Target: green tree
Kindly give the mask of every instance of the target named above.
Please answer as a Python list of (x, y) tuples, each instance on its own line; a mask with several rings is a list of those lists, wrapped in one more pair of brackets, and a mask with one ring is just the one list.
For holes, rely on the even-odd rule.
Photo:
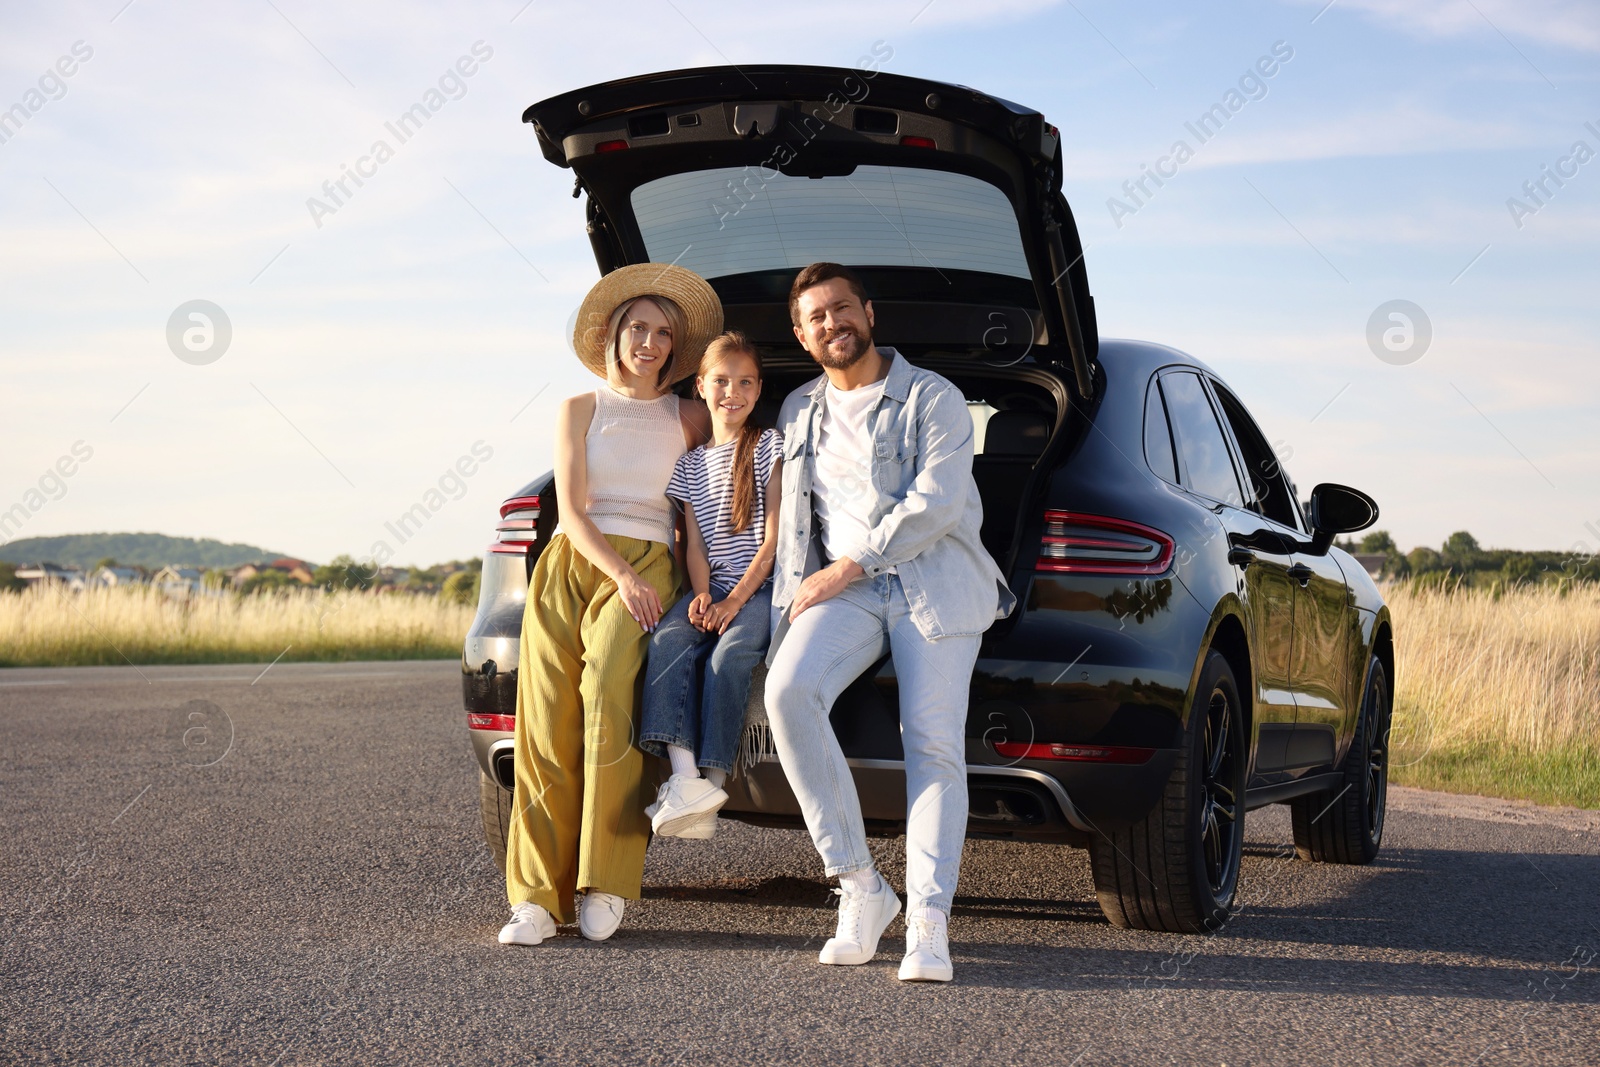
[(1412, 570), (1410, 562), (1407, 556), (1401, 553), (1395, 548), (1391, 548), (1386, 554), (1380, 576), (1385, 578), (1404, 579), (1411, 576)]
[(313, 579), (316, 585), (335, 592), (347, 590), (367, 590), (374, 584), (377, 574), (377, 566), (360, 563), (347, 554), (341, 554), (328, 563), (315, 569)]
[(1396, 550), (1396, 546), (1390, 534), (1384, 530), (1374, 530), (1364, 535), (1360, 542), (1360, 549), (1363, 553), (1372, 554), (1382, 553), (1386, 554)]
[(1515, 586), (1529, 584), (1537, 580), (1538, 569), (1533, 559), (1526, 554), (1517, 554), (1506, 560), (1501, 572), (1501, 579), (1508, 586)]
[(16, 565), (8, 562), (0, 562), (0, 591), (9, 591), (14, 592), (26, 589), (28, 583), (24, 580), (16, 577)]
[(410, 569), (402, 586), (407, 592), (418, 593), (432, 593), (440, 591), (440, 587), (442, 580), (439, 566), (427, 568), (415, 568)]
[(1432, 572), (1446, 570), (1441, 554), (1428, 546), (1419, 546), (1411, 551), (1406, 557), (1410, 572), (1414, 576), (1419, 576)]
[(229, 583), (229, 577), (226, 570), (219, 568), (210, 568), (202, 575), (201, 586), (206, 589), (222, 589), (227, 587)]
[(275, 592), (301, 588), (301, 583), (283, 571), (266, 569), (247, 579), (241, 588), (241, 593), (248, 594)]
[(453, 573), (446, 578), (440, 590), (440, 597), (447, 601), (470, 606), (476, 603), (479, 593), (479, 573), (467, 570), (460, 570)]
[(1468, 532), (1463, 530), (1454, 532), (1447, 538), (1442, 547), (1441, 554), (1445, 565), (1456, 574), (1476, 568), (1481, 561), (1482, 550), (1476, 539)]
[(97, 571), (101, 568), (116, 568), (119, 564), (115, 557), (104, 557), (97, 562), (92, 569), (91, 572)]

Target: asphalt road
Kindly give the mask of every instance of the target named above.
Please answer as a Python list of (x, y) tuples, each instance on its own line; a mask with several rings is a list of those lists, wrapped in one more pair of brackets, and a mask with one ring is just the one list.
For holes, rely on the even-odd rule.
[[(948, 987), (898, 983), (899, 923), (870, 966), (823, 969), (814, 954), (833, 927), (820, 866), (804, 835), (725, 823), (714, 842), (656, 841), (649, 852), (645, 894), (611, 942), (590, 945), (570, 930), (538, 949), (500, 947), (493, 938), (506, 913), (502, 884), (482, 844), (455, 663), (423, 663), (255, 666), (0, 671), (0, 1061), (24, 1063), (647, 1063), (1506, 1064), (1597, 1064), (1600, 1046), (1600, 816), (1394, 790), (1385, 850), (1369, 868), (1317, 866), (1293, 860), (1286, 808), (1251, 815), (1239, 918), (1214, 937), (1121, 932), (1100, 918), (1083, 853), (1052, 847), (969, 842), (952, 928), (956, 981)], [(901, 840), (874, 842), (885, 873), (902, 886)]]

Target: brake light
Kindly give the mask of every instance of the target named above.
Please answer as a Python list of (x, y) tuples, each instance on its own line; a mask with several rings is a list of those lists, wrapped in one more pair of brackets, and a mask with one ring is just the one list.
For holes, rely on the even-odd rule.
[(1035, 569), (1048, 572), (1146, 575), (1163, 573), (1171, 565), (1175, 544), (1170, 536), (1154, 528), (1123, 519), (1051, 510), (1045, 513), (1045, 528)]
[(994, 746), (996, 753), (1002, 757), (1014, 759), (1039, 759), (1128, 764), (1143, 764), (1153, 756), (1154, 748), (1078, 745), (1055, 743), (997, 742)]
[(905, 146), (927, 148), (932, 149), (937, 147), (934, 139), (921, 136), (908, 135), (900, 138), (900, 145)]
[(531, 509), (536, 519), (540, 505), (540, 498), (536, 495), (529, 497), (517, 497), (509, 499), (500, 506), (500, 513), (503, 518), (515, 512)]
[(512, 732), (515, 728), (515, 715), (510, 715), (467, 712), (469, 729), (488, 730)]
[(538, 496), (513, 498), (503, 503), (500, 510), (501, 518), (496, 527), (496, 539), (498, 543), (522, 546), (518, 550), (525, 549), (527, 545), (537, 540), (537, 529), (540, 513), (540, 505)]
[(621, 150), (629, 148), (629, 143), (625, 140), (618, 139), (601, 142), (595, 146), (595, 153), (604, 153)]

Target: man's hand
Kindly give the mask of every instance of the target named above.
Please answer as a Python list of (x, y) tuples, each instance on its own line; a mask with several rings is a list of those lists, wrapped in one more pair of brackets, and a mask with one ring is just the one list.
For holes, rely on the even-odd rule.
[(830, 599), (842, 592), (853, 580), (864, 574), (864, 569), (851, 558), (842, 557), (826, 567), (805, 578), (801, 584), (791, 605), (789, 616), (791, 622), (797, 619), (807, 608)]

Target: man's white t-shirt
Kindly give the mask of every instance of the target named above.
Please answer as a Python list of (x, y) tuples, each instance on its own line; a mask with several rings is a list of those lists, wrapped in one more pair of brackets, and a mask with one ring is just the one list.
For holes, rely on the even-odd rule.
[(866, 544), (877, 493), (870, 478), (874, 449), (869, 417), (884, 389), (883, 381), (851, 390), (837, 390), (830, 382), (826, 387), (826, 399), (818, 437), (813, 500), (824, 551), (830, 561), (845, 557), (856, 559)]

